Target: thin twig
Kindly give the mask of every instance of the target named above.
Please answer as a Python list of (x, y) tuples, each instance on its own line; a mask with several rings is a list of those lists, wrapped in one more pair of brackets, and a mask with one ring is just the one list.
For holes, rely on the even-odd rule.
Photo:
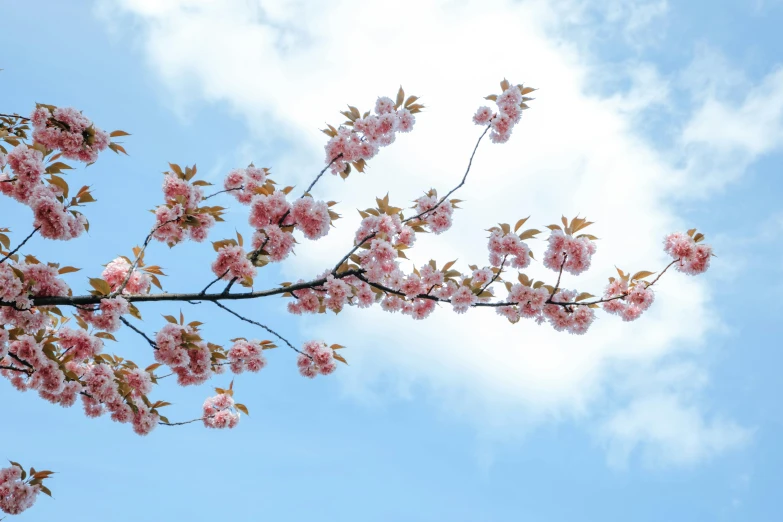
[(13, 250), (6, 255), (3, 259), (0, 259), (0, 263), (4, 262), (17, 252), (28, 240), (32, 238), (32, 236), (42, 227), (38, 227), (34, 228), (32, 232)]
[(17, 114), (4, 114), (0, 113), (0, 117), (17, 118), (18, 118), (25, 121), (31, 121), (31, 119)]
[(227, 275), (230, 270), (230, 268), (229, 268), (221, 275), (211, 282), (201, 291), (200, 295), (204, 295), (209, 288), (214, 284), (220, 280), (226, 275)]
[(244, 186), (242, 184), (242, 186), (234, 188), (222, 190), (214, 193), (208, 196), (202, 198), (202, 201), (204, 201), (220, 194), (235, 191), (243, 190)]
[(187, 421), (180, 422), (170, 423), (159, 421), (158, 423), (159, 425), (172, 426), (176, 426), (189, 424), (195, 422), (202, 421), (205, 419), (203, 418), (196, 418), (198, 419), (194, 419)]
[(260, 327), (276, 337), (288, 345), (291, 349), (300, 354), (304, 354), (300, 350), (295, 347), (285, 338), (273, 330), (266, 326), (260, 323), (245, 317), (232, 310), (228, 308), (224, 305), (217, 301), (214, 301), (215, 304), (241, 320)]
[(149, 344), (152, 348), (157, 350), (158, 348), (157, 344), (142, 331), (133, 325), (127, 320), (123, 317), (120, 317), (120, 320), (128, 327), (143, 337)]

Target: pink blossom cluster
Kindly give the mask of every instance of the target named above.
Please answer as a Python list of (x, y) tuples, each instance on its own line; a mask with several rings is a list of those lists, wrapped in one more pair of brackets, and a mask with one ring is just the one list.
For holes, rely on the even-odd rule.
[[(82, 378), (86, 395), (82, 396), (85, 413), (88, 417), (97, 417), (108, 411), (113, 421), (121, 423), (132, 423), (134, 432), (140, 435), (146, 435), (155, 428), (159, 420), (159, 416), (142, 400), (135, 400), (131, 408), (131, 397), (124, 397), (120, 391), (120, 381), (111, 366), (102, 363), (85, 365), (85, 372)], [(142, 377), (137, 370), (125, 374), (132, 391), (132, 396), (138, 398), (150, 390), (150, 376)]]
[[(375, 301), (375, 295), (369, 284), (353, 276), (337, 279), (327, 273), (323, 276), (328, 280), (322, 287), (314, 288), (307, 288), (293, 291), (294, 300), (288, 303), (287, 308), (290, 313), (298, 315), (306, 313), (318, 313), (323, 308), (338, 312), (348, 303), (362, 308), (370, 307)], [(303, 283), (304, 279), (297, 282)]]
[(200, 187), (188, 182), (187, 175), (176, 172), (170, 172), (165, 175), (163, 185), (163, 191), (166, 202), (155, 209), (156, 222), (153, 235), (155, 239), (173, 246), (184, 240), (187, 236), (194, 241), (201, 242), (206, 239), (210, 228), (215, 224), (215, 217), (198, 206), (203, 199), (203, 193)]
[(520, 86), (513, 85), (505, 89), (501, 95), (497, 96), (496, 103), (499, 110), (495, 113), (490, 107), (484, 106), (479, 108), (473, 118), (475, 124), (483, 126), (490, 125), (491, 127), (490, 139), (495, 143), (504, 143), (508, 141), (515, 125), (520, 121), (522, 112), (522, 105), (524, 100)]
[(406, 225), (402, 224), (399, 214), (383, 214), (379, 216), (369, 215), (363, 219), (355, 235), (355, 243), (358, 244), (371, 237), (381, 234), (383, 239), (392, 242), (394, 246), (404, 245), (410, 248), (414, 243), (416, 238), (415, 233), (412, 228)]
[[(43, 263), (23, 263), (15, 264), (8, 262), (0, 263), (0, 301), (13, 304), (14, 306), (0, 306), (0, 324), (9, 325), (27, 332), (36, 332), (48, 326), (51, 322), (48, 314), (33, 306), (33, 297), (64, 296), (69, 294), (70, 290), (67, 284), (59, 278), (57, 268)], [(23, 274), (23, 280), (19, 278), (14, 268)]]
[[(45, 171), (42, 152), (21, 144), (12, 149), (8, 155), (3, 157), (3, 165), (7, 163), (15, 177), (11, 177), (8, 173), (0, 173), (0, 192), (15, 199), (21, 203), (28, 204), (35, 188), (41, 185), (42, 177)], [(16, 181), (8, 181), (14, 179)]]
[(135, 269), (128, 279), (128, 274), (132, 266), (125, 257), (118, 257), (106, 265), (101, 277), (110, 285), (112, 292), (116, 292), (127, 280), (121, 294), (145, 294), (149, 292), (151, 281), (150, 276)]
[(603, 303), (603, 309), (609, 313), (619, 315), (625, 321), (632, 321), (639, 318), (643, 312), (649, 308), (654, 300), (654, 292), (645, 281), (638, 281), (629, 288), (628, 282), (622, 278), (611, 280), (607, 287), (604, 295), (604, 299), (612, 299)]
[(546, 302), (549, 297), (549, 292), (543, 287), (535, 288), (521, 284), (514, 284), (510, 290), (506, 301), (518, 304), (518, 306), (510, 306), (498, 308), (497, 312), (505, 317), (514, 324), (521, 318), (531, 318), (539, 322), (543, 321), (543, 310)]
[(566, 234), (560, 230), (553, 230), (548, 239), (548, 248), (544, 255), (543, 266), (559, 272), (561, 268), (566, 272), (576, 275), (580, 274), (590, 268), (592, 254), (596, 253), (596, 244), (584, 236), (574, 237)]
[(333, 373), (336, 369), (336, 364), (334, 361), (334, 351), (326, 345), (326, 343), (318, 341), (309, 341), (304, 343), (302, 350), (297, 360), (297, 364), (301, 375), (310, 378), (314, 378), (317, 374), (326, 375)]
[(369, 114), (365, 117), (354, 119), (352, 128), (344, 127), (337, 129), (336, 134), (327, 143), (325, 147), (327, 164), (331, 162), (331, 170), (334, 175), (345, 171), (350, 163), (362, 160), (367, 161), (375, 156), (381, 147), (387, 146), (395, 141), (397, 132), (407, 133), (412, 129), (415, 123), (415, 118), (409, 109), (403, 108), (395, 109), (395, 103), (389, 97), (380, 97), (376, 102), (374, 114)]
[(188, 385), (201, 384), (207, 381), (213, 373), (212, 369), (211, 352), (206, 342), (194, 339), (199, 337), (194, 327), (168, 323), (156, 334), (157, 349), (154, 354), (155, 360), (160, 363), (168, 365), (177, 376), (177, 383), (184, 386)]
[(7, 514), (16, 515), (21, 513), (29, 508), (34, 504), (41, 487), (37, 484), (33, 485), (23, 482), (22, 477), (22, 469), (13, 464), (11, 467), (0, 469), (0, 510)]
[(667, 236), (664, 241), (664, 251), (678, 261), (675, 266), (681, 272), (691, 275), (695, 275), (703, 273), (709, 268), (710, 260), (712, 253), (712, 249), (709, 245), (698, 243), (688, 234), (677, 232)]
[(121, 316), (129, 313), (129, 304), (124, 298), (118, 297), (102, 299), (97, 309), (79, 308), (78, 311), (79, 316), (87, 323), (101, 330), (112, 332), (116, 331), (120, 328), (121, 322)]
[(70, 360), (80, 362), (91, 359), (102, 351), (104, 345), (102, 340), (82, 329), (72, 329), (68, 327), (61, 327), (57, 333), (60, 346), (65, 349)]
[(50, 150), (60, 150), (65, 158), (91, 163), (96, 161), (99, 153), (107, 148), (110, 142), (110, 135), (97, 127), (79, 111), (73, 108), (56, 108), (52, 111), (49, 107), (39, 105), (32, 114), (31, 118), (34, 130), (33, 139)]
[(520, 269), (526, 268), (530, 263), (530, 249), (526, 243), (522, 241), (520, 237), (514, 233), (505, 233), (500, 229), (496, 229), (491, 232), (488, 243), (489, 257), (490, 264), (495, 267), (502, 267), (504, 258), (510, 257), (510, 265), (515, 268)]
[(426, 222), (432, 233), (439, 234), (449, 229), (452, 224), (453, 207), (451, 201), (445, 200), (439, 204), (439, 200), (435, 194), (423, 196), (417, 200), (415, 210), (422, 220)]
[(230, 429), (236, 427), (240, 418), (240, 413), (234, 410), (234, 400), (229, 394), (221, 393), (205, 400), (203, 406), (203, 422), (205, 427), (219, 429), (228, 428)]
[(253, 237), (253, 246), (255, 250), (263, 249), (271, 261), (276, 262), (284, 260), (291, 252), (296, 242), (288, 227), (292, 226), (301, 231), (307, 239), (316, 240), (324, 236), (328, 233), (331, 220), (327, 203), (320, 201), (316, 201), (308, 195), (297, 200), (292, 204), (287, 201), (285, 193), (281, 191), (276, 191), (270, 195), (260, 194), (254, 196), (251, 201), (250, 208), (249, 222), (256, 230)]
[[(593, 309), (587, 306), (575, 305), (546, 304), (543, 310), (543, 314), (557, 331), (567, 331), (571, 333), (580, 335), (585, 333), (595, 319), (595, 314)], [(560, 290), (552, 296), (551, 300), (555, 303), (572, 303), (577, 296), (577, 292), (572, 290)]]
[(305, 196), (295, 201), (292, 206), (291, 215), (298, 229), (301, 230), (306, 238), (312, 240), (316, 240), (328, 234), (331, 221), (327, 204), (323, 201), (315, 201), (311, 196)]
[(464, 285), (460, 285), (453, 293), (450, 298), (454, 311), (461, 314), (466, 312), (469, 308), (478, 302), (478, 298), (475, 294), (470, 286)]
[[(11, 378), (12, 385), (22, 391), (31, 389), (37, 390), (42, 397), (48, 398), (53, 402), (63, 402), (73, 404), (75, 397), (73, 387), (66, 388), (66, 382), (65, 375), (57, 362), (49, 358), (44, 351), (44, 344), (36, 340), (32, 335), (20, 335), (8, 345), (8, 354), (14, 356), (3, 359), (3, 365), (25, 369), (32, 373), (14, 372)], [(69, 397), (63, 397), (63, 392), (67, 393)], [(25, 361), (18, 365), (17, 361)]]
[(7, 161), (15, 177), (11, 178), (7, 173), (0, 173), (0, 192), (13, 198), (31, 208), (34, 215), (34, 227), (38, 228), (44, 238), (59, 240), (68, 240), (78, 237), (85, 230), (86, 220), (82, 214), (68, 209), (63, 200), (61, 188), (53, 184), (48, 185), (41, 183), (44, 172), (43, 157), (40, 151), (20, 144), (8, 154)]
[(229, 350), (227, 355), (231, 370), (234, 374), (239, 374), (245, 371), (253, 372), (257, 372), (264, 368), (266, 364), (266, 360), (263, 354), (263, 346), (257, 341), (250, 341), (243, 339), (237, 339)]
[(267, 179), (267, 169), (255, 167), (251, 165), (245, 169), (233, 169), (227, 175), (224, 181), (224, 186), (225, 190), (230, 191), (235, 198), (242, 204), (249, 204), (258, 191), (265, 183)]
[(243, 248), (237, 245), (227, 245), (220, 248), (216, 259), (212, 264), (211, 268), (214, 274), (221, 279), (229, 281), (234, 280), (242, 281), (247, 280), (251, 281), (256, 274), (256, 269), (247, 257)]

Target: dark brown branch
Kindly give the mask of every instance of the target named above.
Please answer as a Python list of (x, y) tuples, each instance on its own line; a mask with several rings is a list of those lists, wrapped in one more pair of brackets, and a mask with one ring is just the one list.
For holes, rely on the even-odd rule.
[[(228, 294), (218, 293), (213, 293), (201, 295), (200, 293), (169, 293), (122, 295), (127, 302), (155, 302), (174, 301), (178, 302), (236, 300), (252, 299), (288, 293), (297, 290), (319, 287), (326, 283), (326, 278), (320, 278), (308, 282), (293, 284), (288, 286), (273, 288), (268, 290)], [(98, 304), (108, 296), (87, 295), (67, 296), (37, 297), (32, 298), (33, 306), (56, 306), (63, 305), (70, 306), (93, 305)], [(358, 274), (361, 270), (350, 270), (339, 274), (338, 278), (343, 278)], [(11, 306), (12, 303), (0, 302), (0, 306)]]
[(508, 257), (508, 254), (506, 254), (503, 259), (498, 271), (489, 282), (487, 282), (485, 286), (480, 289), (477, 295), (479, 295), (485, 291), (488, 287), (496, 281), (502, 272), (502, 270)]
[(222, 190), (214, 193), (208, 196), (203, 197), (202, 200), (203, 201), (207, 200), (220, 194), (236, 191), (243, 190), (244, 186), (242, 184), (242, 186), (234, 188)]
[(291, 348), (291, 349), (300, 354), (304, 354), (300, 350), (295, 347), (285, 338), (273, 330), (266, 326), (260, 323), (245, 317), (230, 309), (223, 305), (217, 301), (213, 301), (217, 306), (223, 309), (241, 320), (260, 327), (276, 337), (282, 341)]
[(212, 281), (203, 289), (199, 295), (204, 295), (209, 288), (214, 284), (220, 280), (226, 275), (227, 275), (230, 269), (231, 268), (227, 269), (226, 270), (226, 271), (218, 277)]
[(550, 295), (550, 302), (552, 297), (556, 294), (559, 288), (561, 280), (563, 269), (567, 259), (567, 254), (563, 254), (563, 260), (560, 267), (556, 284), (552, 291)]
[[(447, 198), (464, 185), (471, 168), (474, 157), (481, 141), (491, 127), (488, 125), (477, 141), (471, 154), (467, 168), (463, 177), (459, 184), (453, 188), (444, 196), (431, 208), (414, 216), (407, 218), (402, 221), (404, 223), (417, 219), (425, 214), (433, 211), (444, 202)], [(377, 234), (373, 233), (364, 238), (356, 244), (351, 249), (335, 266), (331, 272), (335, 276), (339, 268), (344, 263), (367, 241), (373, 238)]]
[(4, 262), (17, 252), (29, 239), (31, 239), (34, 234), (39, 230), (41, 226), (34, 228), (32, 232), (13, 250), (6, 255), (3, 259), (0, 259), (0, 263)]
[(150, 338), (142, 331), (134, 326), (127, 320), (123, 317), (120, 317), (120, 320), (128, 327), (144, 338), (153, 349), (158, 349), (156, 342)]
[(198, 419), (194, 419), (187, 421), (180, 422), (170, 423), (159, 421), (158, 423), (159, 425), (172, 426), (176, 426), (189, 424), (195, 422), (202, 421), (205, 419), (201, 418), (196, 418)]
[(20, 372), (25, 374), (30, 375), (31, 372), (22, 368), (16, 368), (18, 367), (0, 365), (0, 370), (7, 370)]
[(132, 275), (144, 253), (146, 248), (151, 241), (155, 232), (162, 227), (170, 223), (179, 221), (179, 218), (166, 221), (154, 227), (147, 236), (139, 252), (133, 262), (124, 281), (115, 291), (111, 293), (109, 297), (115, 297), (120, 295), (129, 282)]
[(439, 200), (437, 204), (431, 208), (417, 215), (411, 217), (404, 220), (403, 223), (417, 219), (423, 215), (433, 211), (444, 202), (455, 192), (464, 185), (470, 171), (475, 154), (481, 141), (491, 127), (488, 124), (484, 131), (478, 139), (471, 154), (467, 168), (460, 183)]
[(330, 166), (337, 160), (343, 156), (341, 152), (331, 160), (319, 173), (313, 181), (305, 191), (301, 197), (305, 197), (306, 193), (308, 195), (315, 185)]
[(0, 113), (0, 117), (16, 118), (20, 119), (24, 121), (31, 121), (31, 119), (17, 114), (4, 114)]

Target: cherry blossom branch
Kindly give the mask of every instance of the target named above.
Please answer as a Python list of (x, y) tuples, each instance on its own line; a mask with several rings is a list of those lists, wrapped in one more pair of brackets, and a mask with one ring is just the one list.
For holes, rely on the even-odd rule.
[(121, 285), (113, 292), (108, 297), (115, 297), (121, 294), (131, 279), (132, 275), (144, 253), (147, 247), (152, 239), (155, 232), (162, 227), (173, 222), (179, 221), (179, 218), (175, 218), (164, 222), (154, 227), (149, 233), (129, 269), (125, 279)]
[(34, 228), (32, 232), (13, 250), (0, 260), (0, 263), (4, 262), (21, 249), (21, 248), (27, 241), (33, 237), (33, 235), (42, 227), (38, 227)]
[(21, 372), (26, 374), (30, 376), (31, 372), (22, 368), (16, 368), (18, 367), (0, 365), (0, 370), (7, 370)]
[(241, 186), (229, 189), (222, 190), (205, 197), (203, 197), (202, 201), (204, 201), (220, 194), (227, 193), (229, 192), (243, 190), (245, 185), (241, 185)]
[(493, 276), (491, 280), (484, 285), (477, 294), (478, 296), (482, 293), (491, 285), (497, 280), (502, 272), (502, 270), (508, 257), (508, 254), (506, 254), (503, 259), (500, 265), (498, 272)]
[(415, 216), (410, 217), (404, 220), (403, 223), (416, 219), (417, 219), (423, 215), (434, 211), (439, 206), (444, 202), (455, 192), (465, 184), (472, 165), (473, 160), (479, 146), (483, 138), (491, 128), (491, 125), (487, 125), (484, 131), (478, 139), (470, 156), (468, 165), (462, 179), (458, 185), (450, 190), (447, 194), (440, 199), (436, 205), (429, 209)]
[[(439, 206), (451, 195), (464, 185), (471, 168), (474, 157), (481, 141), (491, 127), (488, 125), (477, 141), (470, 157), (468, 165), (462, 179), (458, 185), (452, 189), (431, 208), (414, 216), (407, 218), (402, 221), (404, 223), (417, 219), (425, 214), (433, 211)], [(372, 233), (357, 243), (335, 266), (331, 271), (332, 275), (337, 275), (337, 271), (342, 264), (346, 262), (366, 241), (373, 238), (376, 234)]]
[(199, 295), (204, 295), (209, 288), (223, 278), (230, 271), (230, 267), (229, 269), (226, 269), (226, 271), (218, 277), (212, 281), (203, 289)]
[(331, 160), (319, 173), (313, 181), (305, 191), (301, 197), (305, 197), (305, 195), (309, 193), (313, 188), (329, 167), (336, 161), (344, 155), (340, 153)]
[[(599, 304), (625, 298), (628, 294), (624, 293), (610, 298), (604, 298), (592, 301), (572, 302), (565, 302), (567, 303), (551, 301), (551, 297), (546, 302), (549, 304), (553, 304), (563, 306), (589, 306), (595, 304)], [(678, 258), (669, 263), (651, 283), (647, 284), (647, 288), (653, 286), (669, 268), (681, 260)]]
[(157, 343), (150, 338), (142, 331), (133, 325), (127, 320), (124, 317), (120, 317), (120, 320), (128, 327), (135, 332), (143, 337), (153, 349), (158, 349)]
[(553, 289), (550, 295), (550, 300), (557, 292), (559, 288), (561, 280), (562, 274), (567, 258), (567, 254), (564, 254), (562, 263), (559, 270), (558, 277), (556, 284)]
[(172, 426), (177, 426), (189, 424), (195, 422), (202, 421), (204, 420), (203, 416), (202, 418), (193, 419), (188, 421), (176, 422), (172, 423), (159, 421), (158, 423), (159, 425)]
[(22, 119), (20, 120), (27, 121), (31, 121), (30, 118), (26, 117), (16, 114), (4, 114), (0, 113), (0, 117), (15, 118)]
[(291, 344), (288, 340), (273, 330), (266, 326), (260, 323), (245, 317), (232, 310), (228, 308), (224, 305), (217, 301), (213, 301), (217, 306), (223, 309), (241, 320), (260, 327), (276, 337), (288, 345), (291, 349), (300, 354), (304, 353), (302, 352)]

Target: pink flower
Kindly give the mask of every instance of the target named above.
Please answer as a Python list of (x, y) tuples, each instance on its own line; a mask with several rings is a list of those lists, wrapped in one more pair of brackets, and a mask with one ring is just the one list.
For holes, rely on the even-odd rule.
[(312, 197), (306, 196), (295, 201), (292, 207), (291, 214), (297, 228), (302, 231), (307, 239), (316, 240), (324, 236), (329, 232), (330, 218), (327, 204), (322, 201), (315, 202)]
[(0, 510), (7, 514), (14, 515), (22, 513), (33, 505), (40, 490), (40, 486), (22, 482), (22, 470), (15, 465), (10, 466), (12, 467), (0, 469)]
[(454, 311), (458, 313), (464, 313), (474, 304), (479, 300), (477, 298), (469, 286), (460, 286), (451, 297), (451, 301)]
[(78, 311), (79, 315), (88, 323), (99, 329), (109, 332), (113, 332), (119, 329), (120, 325), (120, 317), (129, 312), (128, 302), (123, 298), (118, 296), (114, 298), (101, 300), (98, 310), (89, 310), (80, 308)]
[(68, 351), (69, 356), (75, 361), (83, 361), (87, 359), (91, 359), (102, 351), (103, 343), (101, 339), (89, 334), (84, 330), (80, 329), (74, 330), (67, 327), (61, 327), (57, 333), (60, 346)]
[(240, 415), (238, 411), (234, 411), (234, 400), (230, 395), (221, 393), (213, 397), (207, 398), (203, 405), (203, 422), (205, 427), (217, 429), (233, 428), (238, 424)]
[(301, 375), (310, 378), (314, 378), (317, 374), (327, 375), (333, 372), (336, 368), (333, 357), (333, 351), (325, 343), (318, 341), (308, 341), (303, 344), (302, 351), (297, 360), (297, 365)]
[(244, 250), (239, 245), (227, 245), (219, 248), (217, 259), (212, 263), (211, 267), (214, 274), (224, 280), (230, 281), (235, 279), (241, 281), (247, 280), (251, 281), (256, 274), (256, 269), (247, 257)]
[(473, 118), (474, 123), (478, 125), (487, 125), (493, 117), (494, 115), (493, 111), (487, 106), (481, 106), (477, 111)]
[[(110, 286), (112, 291), (116, 291), (124, 283), (128, 276), (131, 265), (128, 260), (122, 257), (118, 257), (106, 265), (105, 269), (102, 273), (102, 277)], [(150, 276), (135, 269), (122, 292), (124, 294), (144, 294), (149, 292), (151, 281)]]

